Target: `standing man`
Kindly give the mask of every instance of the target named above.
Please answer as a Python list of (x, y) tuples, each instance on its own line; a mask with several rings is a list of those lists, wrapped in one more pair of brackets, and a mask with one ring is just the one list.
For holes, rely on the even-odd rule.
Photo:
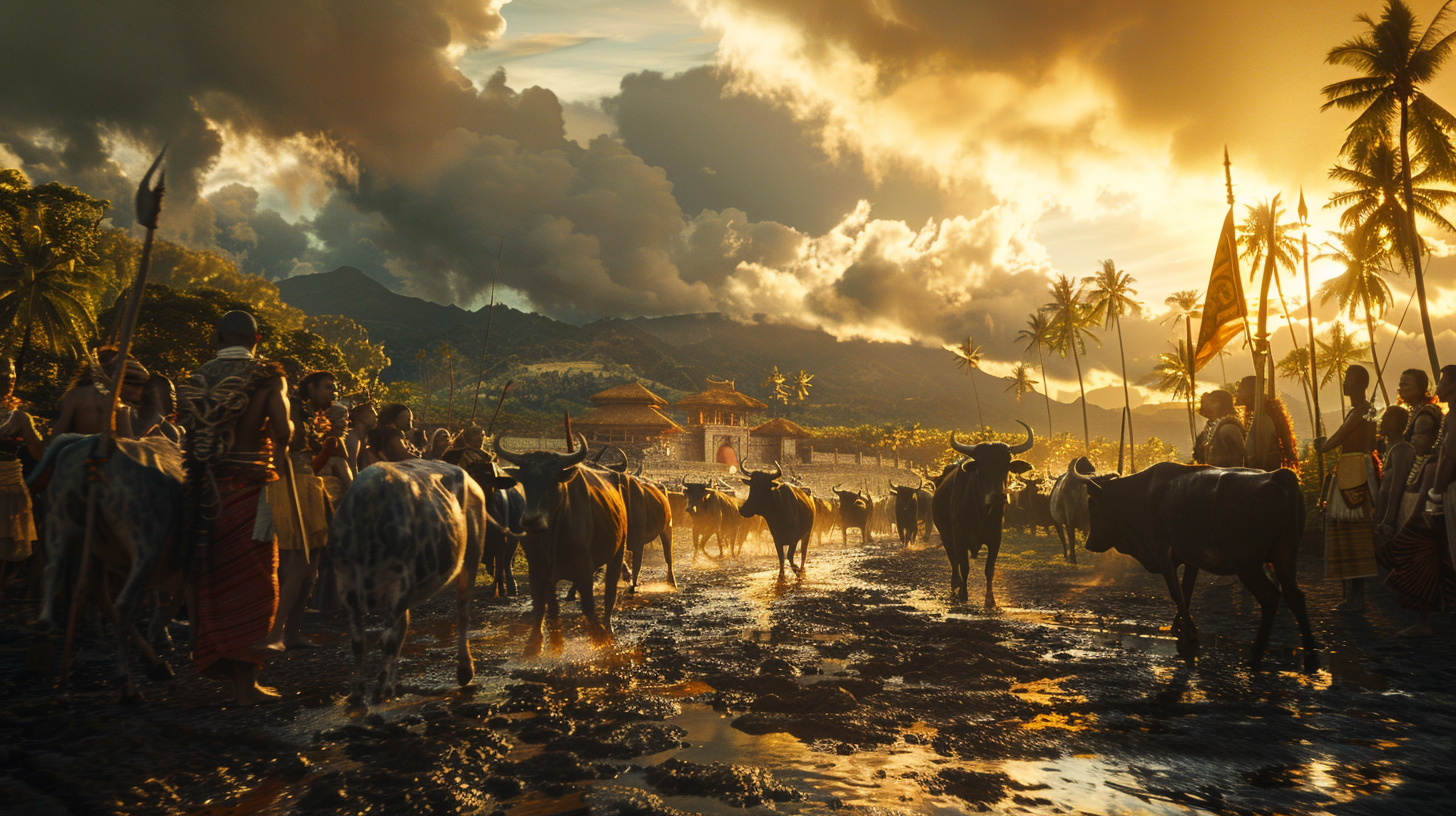
[(1194, 447), (1194, 463), (1220, 467), (1241, 467), (1244, 461), (1245, 441), (1242, 425), (1238, 418), (1232, 395), (1227, 390), (1218, 389), (1204, 394), (1200, 397), (1199, 414), (1208, 420)]
[[(337, 398), (336, 376), (329, 371), (314, 371), (300, 379), (290, 406), (293, 431), (289, 451), (304, 531), (304, 540), (300, 541), (292, 524), (282, 523), (275, 524), (279, 554), (279, 608), (268, 639), (269, 648), (280, 650), (314, 646), (302, 633), (302, 619), (318, 573), (318, 556), (305, 551), (319, 550), (326, 544), (332, 512), (324, 482), (315, 473), (311, 462), (321, 451), (329, 430), (328, 412)], [(273, 482), (266, 490), (274, 519), (288, 519), (292, 500), (286, 482)]]
[(194, 665), (197, 673), (231, 683), (235, 703), (250, 706), (279, 698), (278, 692), (258, 684), (259, 671), (269, 651), (265, 645), (278, 606), (277, 551), (269, 505), (260, 499), (266, 484), (277, 479), (277, 467), (286, 465), (287, 445), (292, 433), (284, 372), (278, 364), (255, 359), (254, 352), (260, 339), (254, 318), (246, 312), (234, 311), (223, 315), (214, 336), (217, 357), (202, 366), (179, 391), (179, 419), (186, 430), (184, 457), (196, 520), (188, 529), (198, 534), (193, 555), (193, 583)]
[(0, 357), (0, 587), (3, 587), (3, 562), (24, 560), (32, 554), (32, 544), (38, 540), (30, 496), (24, 482), (21, 456), (26, 453), (34, 460), (40, 460), (44, 446), (35, 428), (33, 419), (13, 394), (16, 374), (13, 362), (7, 357)]
[(1378, 491), (1373, 458), (1377, 434), (1373, 408), (1366, 397), (1370, 377), (1364, 366), (1352, 365), (1346, 371), (1343, 389), (1350, 402), (1351, 407), (1340, 427), (1326, 440), (1316, 440), (1316, 451), (1321, 454), (1339, 449), (1335, 476), (1326, 495), (1325, 576), (1326, 580), (1342, 580), (1344, 588), (1344, 601), (1336, 607), (1338, 611), (1360, 612), (1364, 610), (1364, 579), (1377, 576), (1378, 569), (1374, 548), (1374, 503)]

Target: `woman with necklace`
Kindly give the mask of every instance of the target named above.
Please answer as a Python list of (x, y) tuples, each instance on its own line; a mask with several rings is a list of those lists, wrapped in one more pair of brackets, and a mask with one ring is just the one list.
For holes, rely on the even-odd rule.
[(25, 453), (37, 461), (42, 456), (44, 446), (35, 428), (33, 418), (22, 409), (19, 401), (13, 394), (16, 373), (12, 360), (0, 356), (0, 561), (22, 561), (30, 556), (33, 543), (38, 540), (29, 493), (24, 483), (21, 454)]
[(1319, 453), (1340, 450), (1335, 476), (1326, 495), (1325, 562), (1325, 579), (1343, 581), (1345, 597), (1336, 610), (1355, 612), (1364, 610), (1364, 579), (1379, 575), (1375, 556), (1373, 520), (1374, 501), (1377, 491), (1373, 453), (1375, 447), (1377, 430), (1372, 407), (1365, 395), (1370, 379), (1364, 366), (1352, 365), (1347, 370), (1342, 387), (1352, 406), (1339, 429), (1326, 440), (1317, 440), (1316, 448)]

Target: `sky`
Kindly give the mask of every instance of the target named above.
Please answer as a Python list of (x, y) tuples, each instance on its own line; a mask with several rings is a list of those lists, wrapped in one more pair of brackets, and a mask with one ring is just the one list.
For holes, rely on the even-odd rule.
[[(710, 311), (817, 327), (839, 336), (937, 345), (971, 336), (985, 349), (985, 370), (1001, 376), (1028, 356), (1015, 337), (1057, 273), (1082, 278), (1107, 258), (1132, 275), (1147, 312), (1122, 326), (1129, 378), (1140, 379), (1176, 334), (1163, 301), (1173, 291), (1204, 288), (1226, 209), (1223, 149), (1230, 151), (1237, 218), (1247, 205), (1280, 194), (1290, 214), (1302, 189), (1310, 204), (1313, 255), (1337, 226), (1338, 212), (1323, 207), (1351, 113), (1321, 110), (1321, 87), (1350, 73), (1323, 60), (1330, 47), (1360, 32), (1356, 14), (1381, 12), (1376, 0), (1178, 2), (1143, 0), (516, 0), (259, 0), (244, 7), (173, 0), (60, 0), (0, 7), (0, 26), (13, 33), (0, 65), (28, 81), (0, 85), (0, 164), (21, 167), (36, 181), (63, 180), (116, 202), (116, 223), (130, 221), (130, 194), (151, 153), (168, 141), (171, 191), (162, 236), (231, 255), (246, 270), (275, 279), (353, 265), (407, 294), (478, 309), (498, 275), (500, 301), (569, 321)], [(1456, 355), (1456, 264), (1444, 255), (1455, 237), (1432, 232), (1431, 309), (1443, 358)], [(1425, 363), (1414, 309), (1396, 331), (1411, 282), (1391, 278), (1396, 307), (1378, 321), (1375, 345), (1396, 369)], [(1083, 367), (1089, 389), (1121, 382), (1115, 335), (1105, 330)], [(1067, 401), (1077, 390), (1072, 360), (1051, 359), (1046, 375), (1054, 395)], [(1456, 105), (1456, 78), (1443, 75), (1427, 90), (1439, 103)], [(1340, 271), (1332, 261), (1313, 261), (1313, 289)], [(1250, 371), (1246, 351), (1234, 349), (1228, 375)], [(1319, 332), (1339, 318), (1315, 296)], [(1273, 335), (1277, 357), (1291, 349), (1288, 329)], [(1291, 278), (1285, 293), (1303, 303), (1304, 279)], [(1424, 23), (1438, 4), (1417, 0), (1411, 4)], [(1364, 318), (1344, 321), (1367, 341)]]

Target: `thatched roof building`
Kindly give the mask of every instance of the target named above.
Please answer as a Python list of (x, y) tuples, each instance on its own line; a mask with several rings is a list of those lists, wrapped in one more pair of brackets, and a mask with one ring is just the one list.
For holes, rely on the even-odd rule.
[(573, 424), (594, 441), (611, 442), (638, 442), (684, 431), (679, 425), (659, 412), (659, 408), (667, 406), (668, 402), (634, 381), (593, 395), (589, 398), (596, 407), (586, 416), (573, 420)]
[(747, 417), (767, 410), (765, 403), (736, 391), (733, 380), (722, 381), (708, 378), (706, 390), (679, 400), (673, 407), (687, 415), (691, 425), (704, 425), (747, 426)]
[(811, 432), (799, 425), (783, 417), (778, 417), (751, 429), (750, 434), (755, 437), (803, 439), (812, 437)]

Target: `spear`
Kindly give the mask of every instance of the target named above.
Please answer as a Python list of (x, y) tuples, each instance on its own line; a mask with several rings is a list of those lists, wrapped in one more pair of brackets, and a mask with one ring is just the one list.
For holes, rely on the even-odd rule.
[(498, 250), (493, 271), (490, 300), (487, 318), (487, 323), (481, 358), (480, 371), (478, 375), (472, 407), (470, 425), (474, 424), (481, 386), (485, 370), (495, 297), (496, 282), (498, 274), (500, 255), (503, 248), (503, 239), (498, 243)]
[(139, 313), (142, 295), (149, 269), (152, 249), (165, 188), (165, 169), (158, 177), (156, 187), (150, 185), (153, 173), (157, 171), (166, 153), (165, 145), (142, 179), (135, 197), (136, 220), (146, 231), (137, 274), (123, 311), (118, 334), (117, 352), (111, 378), (112, 392), (105, 423), (92, 457), (87, 463), (89, 480), (85, 532), (76, 587), (72, 595), (59, 672), (60, 682), (65, 683), (69, 676), (75, 633), (82, 601), (85, 596), (95, 533), (97, 509), (101, 479), (99, 470), (114, 452), (116, 427), (115, 417), (119, 408), (129, 351)]
[(494, 425), (503, 405), (504, 400), (513, 385), (513, 381), (508, 381), (505, 385), (498, 400), (497, 405), (487, 429), (486, 434), (487, 437), (491, 436)]

